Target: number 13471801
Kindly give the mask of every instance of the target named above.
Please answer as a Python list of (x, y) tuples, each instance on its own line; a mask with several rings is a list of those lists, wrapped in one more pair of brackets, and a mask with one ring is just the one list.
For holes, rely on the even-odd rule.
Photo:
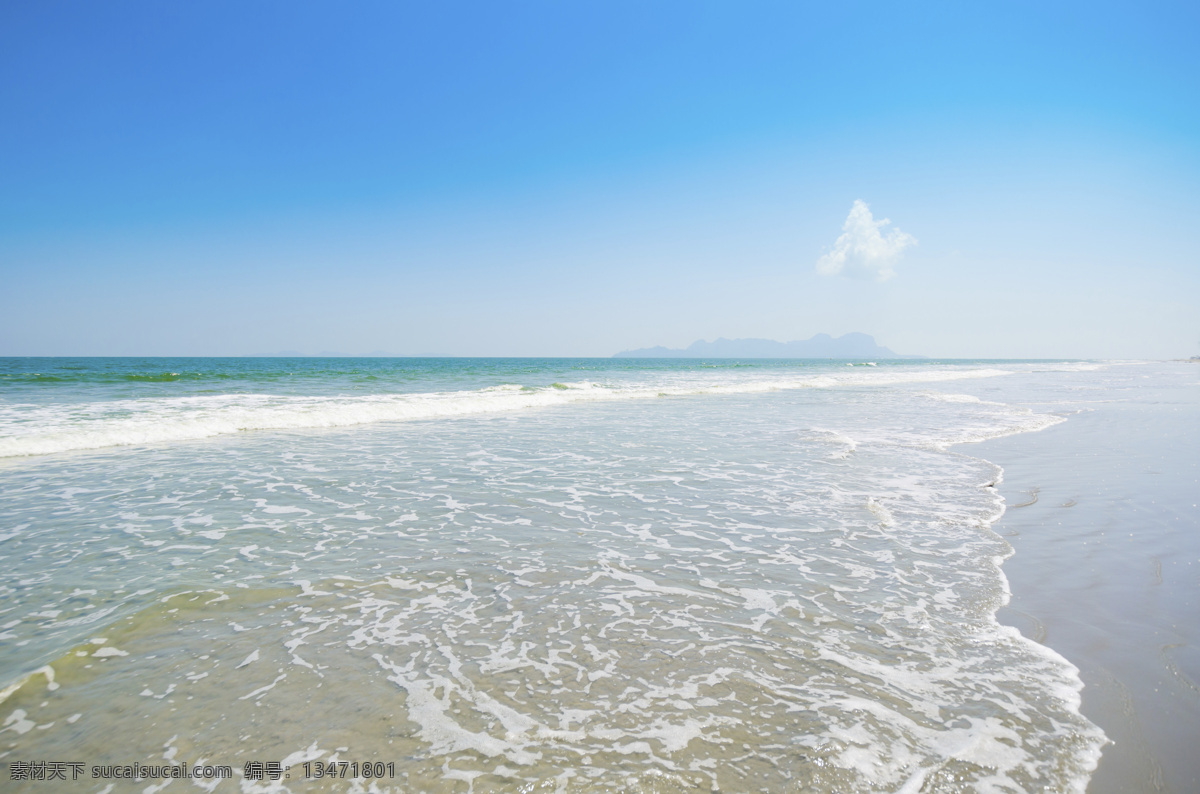
[(306, 778), (395, 778), (395, 764), (391, 762), (350, 762), (344, 761), (334, 762), (314, 762), (304, 763), (302, 767)]

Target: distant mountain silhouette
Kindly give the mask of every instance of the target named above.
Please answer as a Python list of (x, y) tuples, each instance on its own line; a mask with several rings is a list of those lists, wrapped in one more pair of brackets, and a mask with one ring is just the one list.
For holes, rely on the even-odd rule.
[(763, 339), (730, 339), (720, 338), (712, 342), (699, 340), (685, 349), (671, 349), (661, 346), (623, 351), (613, 356), (624, 358), (785, 358), (886, 359), (923, 358), (919, 356), (897, 354), (885, 347), (878, 345), (870, 335), (859, 333), (849, 333), (837, 338), (820, 333), (810, 339), (786, 342)]

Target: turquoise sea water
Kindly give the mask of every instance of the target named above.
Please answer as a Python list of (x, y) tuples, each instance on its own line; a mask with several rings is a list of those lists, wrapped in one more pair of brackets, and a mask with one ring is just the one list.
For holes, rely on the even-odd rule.
[[(392, 762), (395, 773), (369, 785), (398, 791), (580, 790), (963, 791), (1082, 790), (1104, 735), (1079, 713), (1079, 677), (1071, 663), (994, 620), (1008, 593), (1000, 564), (1012, 549), (989, 529), (1004, 509), (995, 487), (1002, 473), (961, 444), (1046, 428), (1070, 416), (1080, 383), (1103, 383), (1111, 368), (1090, 363), (407, 359), (9, 359), (0, 361), (0, 626), (5, 760), (67, 758), (93, 764), (282, 762), (294, 776), (278, 786), (343, 790), (348, 781), (299, 781), (304, 761)], [(957, 384), (1037, 379), (1064, 395), (1062, 410), (1037, 410), (962, 393)], [(228, 790), (272, 790), (239, 777)]]

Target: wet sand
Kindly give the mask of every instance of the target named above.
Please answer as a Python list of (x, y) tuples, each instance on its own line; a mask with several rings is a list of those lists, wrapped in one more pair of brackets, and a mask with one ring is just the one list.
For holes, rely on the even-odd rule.
[[(1135, 380), (1117, 393), (1081, 395), (1086, 410), (1045, 431), (959, 447), (960, 451), (996, 462), (1006, 470), (1000, 489), (1010, 507), (995, 529), (1009, 540), (1016, 552), (1003, 566), (1014, 594), (998, 618), (1053, 648), (1079, 667), (1084, 683), (1082, 712), (1103, 728), (1110, 740), (1088, 790), (1092, 794), (1200, 792), (1200, 509), (1200, 383), (1180, 371), (1172, 387), (1138, 387)], [(1038, 411), (1070, 408), (1040, 404), (1032, 390), (1026, 404)]]

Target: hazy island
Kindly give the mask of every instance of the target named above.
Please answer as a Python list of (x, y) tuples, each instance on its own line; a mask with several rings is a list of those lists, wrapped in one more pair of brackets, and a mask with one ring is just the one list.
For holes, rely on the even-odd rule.
[(719, 338), (712, 342), (699, 340), (684, 349), (673, 349), (660, 346), (624, 351), (614, 354), (613, 358), (756, 358), (779, 359), (785, 358), (882, 359), (918, 359), (924, 356), (898, 354), (887, 348), (877, 344), (872, 336), (861, 333), (848, 333), (837, 338), (821, 333), (809, 339), (786, 342), (764, 339), (731, 339)]

